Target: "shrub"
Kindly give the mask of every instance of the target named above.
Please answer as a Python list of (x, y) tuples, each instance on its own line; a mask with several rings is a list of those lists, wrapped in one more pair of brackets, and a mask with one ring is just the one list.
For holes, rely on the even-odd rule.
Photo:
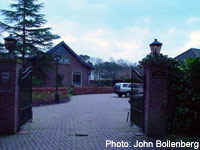
[(199, 114), (200, 102), (200, 92), (199, 94), (200, 88), (200, 58), (190, 58), (184, 63), (179, 66), (178, 67), (174, 72), (173, 77), (171, 76), (169, 85), (170, 89), (169, 93), (168, 112), (169, 119), (168, 126), (170, 130), (171, 131), (181, 133), (185, 133), (192, 134), (198, 131), (200, 123), (199, 122), (200, 112)]
[(104, 80), (93, 80), (93, 84), (92, 82), (93, 86), (104, 87), (104, 86), (111, 87), (113, 86), (113, 80), (111, 79), (108, 79)]
[(74, 95), (87, 94), (99, 94), (108, 93), (112, 93), (112, 87), (74, 87), (72, 92)]

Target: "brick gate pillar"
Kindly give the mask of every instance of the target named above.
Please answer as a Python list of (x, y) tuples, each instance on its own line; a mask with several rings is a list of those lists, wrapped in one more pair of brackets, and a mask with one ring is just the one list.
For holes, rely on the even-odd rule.
[(168, 71), (167, 67), (163, 65), (153, 65), (149, 66), (145, 66), (144, 68), (145, 74), (145, 92), (144, 111), (144, 130), (146, 135), (149, 136), (164, 136), (166, 133), (166, 111), (168, 95), (168, 87), (167, 83), (168, 81), (167, 77)]
[(17, 59), (0, 59), (0, 134), (11, 134), (15, 133), (18, 129), (19, 125), (19, 83), (18, 85), (19, 80), (19, 76), (20, 70), (22, 66), (20, 61)]

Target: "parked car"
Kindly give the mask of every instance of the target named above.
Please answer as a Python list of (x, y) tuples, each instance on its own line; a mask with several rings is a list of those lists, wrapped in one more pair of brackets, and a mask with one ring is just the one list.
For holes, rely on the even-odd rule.
[[(113, 93), (116, 93), (119, 97), (123, 97), (121, 96), (125, 95), (125, 97), (129, 97), (131, 93), (131, 83), (116, 83), (113, 87)], [(137, 93), (138, 94), (144, 93), (143, 92), (143, 84), (141, 83), (133, 83), (133, 94)]]

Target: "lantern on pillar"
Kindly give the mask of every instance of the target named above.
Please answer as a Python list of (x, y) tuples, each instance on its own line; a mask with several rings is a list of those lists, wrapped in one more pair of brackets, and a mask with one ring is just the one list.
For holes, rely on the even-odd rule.
[(156, 39), (155, 38), (154, 42), (149, 45), (151, 50), (151, 53), (154, 54), (160, 54), (161, 46), (162, 48), (162, 43), (161, 43)]
[(9, 56), (12, 57), (13, 57), (13, 52), (16, 48), (17, 41), (12, 35), (11, 33), (8, 37), (4, 38), (5, 42), (5, 46), (8, 51), (9, 49)]

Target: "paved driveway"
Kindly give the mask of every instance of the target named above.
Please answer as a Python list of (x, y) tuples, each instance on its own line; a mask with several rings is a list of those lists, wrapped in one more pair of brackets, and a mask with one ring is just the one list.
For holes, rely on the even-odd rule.
[[(87, 95), (73, 96), (70, 102), (62, 104), (53, 105), (38, 107), (33, 107), (33, 122), (26, 124), (25, 129), (30, 133), (23, 135), (18, 134), (9, 136), (0, 136), (0, 150), (100, 150), (111, 149), (106, 147), (106, 140), (113, 140), (113, 142), (120, 142), (122, 141), (132, 143), (128, 146), (130, 146), (134, 143), (135, 139), (133, 132), (134, 130), (126, 120), (129, 109), (128, 98), (119, 98), (113, 94), (99, 94), (95, 95)], [(132, 148), (124, 148), (127, 149), (134, 149)], [(87, 135), (89, 136), (82, 136)]]

